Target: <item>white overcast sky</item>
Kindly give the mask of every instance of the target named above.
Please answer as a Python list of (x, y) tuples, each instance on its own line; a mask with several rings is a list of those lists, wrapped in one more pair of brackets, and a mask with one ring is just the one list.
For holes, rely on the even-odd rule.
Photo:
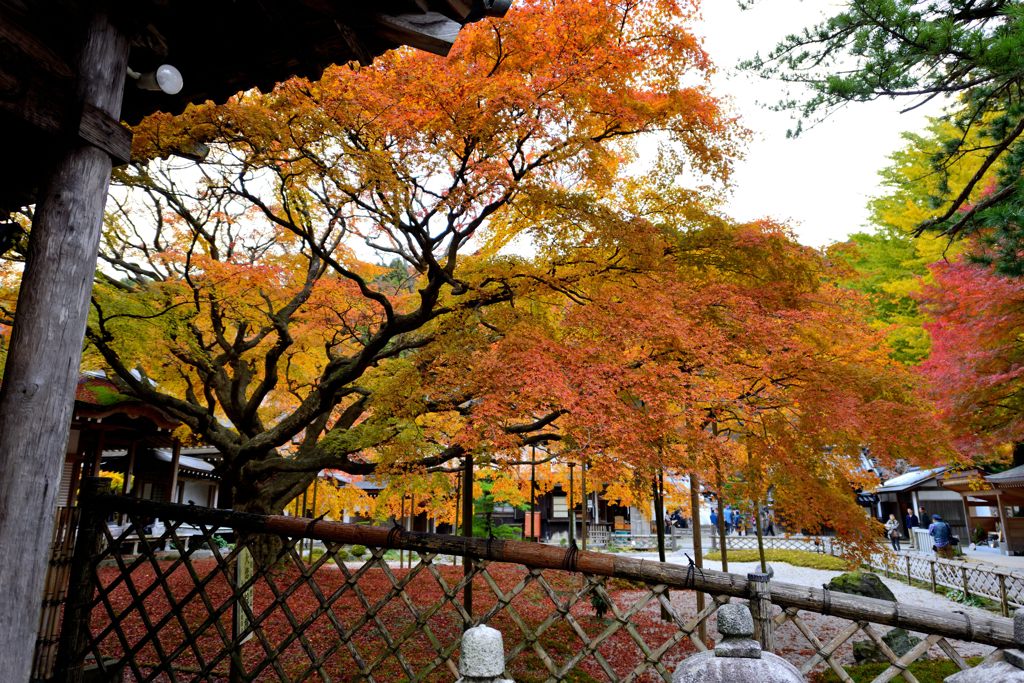
[(703, 0), (703, 20), (694, 27), (719, 70), (712, 82), (716, 93), (730, 97), (745, 126), (754, 132), (745, 157), (736, 168), (728, 211), (735, 219), (746, 220), (766, 216), (790, 223), (802, 243), (817, 247), (845, 239), (848, 234), (865, 228), (868, 221), (866, 206), (868, 198), (880, 193), (877, 172), (887, 165), (887, 156), (901, 147), (901, 131), (920, 131), (926, 124), (926, 115), (936, 116), (940, 110), (939, 105), (905, 114), (897, 113), (909, 103), (886, 100), (852, 105), (796, 139), (785, 138), (792, 121), (788, 113), (770, 111), (767, 107), (782, 98), (784, 85), (736, 69), (737, 62), (758, 52), (766, 53), (783, 37), (815, 22), (827, 12), (831, 13), (841, 4), (828, 0), (758, 0), (752, 9), (742, 11), (735, 0)]

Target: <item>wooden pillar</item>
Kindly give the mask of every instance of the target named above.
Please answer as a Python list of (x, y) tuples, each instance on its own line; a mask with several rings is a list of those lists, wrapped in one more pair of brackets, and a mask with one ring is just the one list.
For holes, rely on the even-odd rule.
[[(1008, 530), (1006, 522), (1004, 507), (1001, 500), (1001, 496), (997, 493), (996, 498), (997, 507), (1000, 523), (1000, 550), (1002, 552), (1009, 547)], [(1008, 551), (1003, 554), (1008, 554)]]
[(105, 447), (105, 430), (100, 430), (97, 435), (97, 439), (94, 448), (92, 465), (88, 476), (98, 478), (101, 466), (102, 454)]
[[(54, 525), (60, 477), (68, 437), (103, 216), (112, 165), (109, 155), (95, 147), (70, 139), (56, 155), (52, 174), (38, 198), (0, 396), (0, 558), (0, 583), (6, 596), (0, 608), (0, 670), (8, 681), (28, 680), (39, 617), (49, 549), (46, 543), (26, 543), (26, 539), (49, 538)], [(128, 41), (105, 13), (101, 11), (83, 24), (82, 46), (77, 58), (77, 100), (115, 119), (119, 118), (127, 63)]]
[(130, 444), (128, 450), (128, 459), (125, 472), (125, 476), (123, 481), (121, 495), (127, 495), (132, 490), (131, 481), (134, 470), (136, 458), (137, 442), (133, 440)]
[(970, 510), (970, 506), (968, 503), (968, 496), (961, 494), (961, 501), (963, 506), (965, 522), (967, 530), (968, 538), (961, 541), (961, 546), (967, 545), (968, 546), (974, 542), (974, 536), (973, 521)]
[[(178, 481), (181, 444), (176, 438), (173, 443), (172, 458), (171, 466), (172, 470), (170, 489), (168, 500), (172, 503), (178, 502), (176, 498), (176, 490)], [(303, 500), (303, 506), (305, 506), (305, 497)]]

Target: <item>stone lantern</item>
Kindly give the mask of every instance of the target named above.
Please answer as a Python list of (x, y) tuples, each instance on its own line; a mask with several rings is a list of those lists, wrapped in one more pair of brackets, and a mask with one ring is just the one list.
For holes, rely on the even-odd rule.
[(798, 670), (786, 660), (770, 652), (763, 652), (758, 641), (753, 639), (754, 629), (753, 619), (747, 606), (740, 604), (725, 604), (717, 612), (718, 630), (723, 639), (713, 651), (707, 651), (689, 657), (682, 662), (673, 675), (672, 683), (801, 683), (805, 680)]

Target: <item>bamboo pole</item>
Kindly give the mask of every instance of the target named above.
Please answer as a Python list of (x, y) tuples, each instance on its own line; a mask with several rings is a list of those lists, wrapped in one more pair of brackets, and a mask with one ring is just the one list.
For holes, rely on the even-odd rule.
[[(556, 546), (495, 539), (478, 539), (459, 536), (426, 534), (322, 520), (314, 521), (279, 515), (263, 515), (147, 501), (105, 495), (96, 497), (94, 506), (101, 509), (147, 515), (189, 523), (233, 527), (236, 531), (277, 534), (372, 547), (403, 548), (438, 554), (455, 554), (472, 559), (519, 564), (538, 569), (567, 570), (681, 588), (746, 599), (750, 593), (749, 581), (743, 576), (706, 569), (696, 573), (685, 566), (588, 551), (573, 552)], [(821, 613), (856, 621), (864, 621), (1001, 647), (1015, 647), (1012, 620), (1004, 617), (961, 613), (839, 593), (816, 588), (773, 581), (771, 585), (772, 602), (777, 606)]]

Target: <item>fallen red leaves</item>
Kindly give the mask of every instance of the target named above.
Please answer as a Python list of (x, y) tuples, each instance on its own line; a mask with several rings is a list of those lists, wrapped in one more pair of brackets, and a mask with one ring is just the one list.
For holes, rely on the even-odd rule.
[[(463, 623), (453, 599), (461, 604), (461, 593), (452, 589), (462, 578), (462, 567), (437, 566), (444, 586), (426, 569), (410, 570), (371, 568), (361, 575), (355, 591), (338, 568), (325, 566), (306, 581), (295, 566), (260, 577), (256, 586), (253, 609), (258, 626), (254, 637), (241, 646), (241, 658), (248, 680), (360, 680), (368, 666), (375, 681), (399, 681), (432, 669), (425, 680), (450, 681), (453, 675), (440, 653), (459, 641)], [(100, 582), (110, 590), (92, 614), (93, 635), (100, 638), (103, 657), (126, 660), (128, 677), (149, 677), (172, 666), (177, 680), (221, 681), (227, 679), (229, 662), (225, 652), (231, 640), (233, 594), (224, 571), (212, 560), (201, 560), (191, 566), (145, 563), (125, 575), (112, 566), (99, 569)], [(490, 564), (487, 572), (514, 612), (498, 605), (499, 598), (482, 574), (474, 580), (474, 615), (504, 633), (506, 653), (514, 653), (507, 672), (522, 683), (547, 679), (549, 674), (544, 655), (559, 669), (586, 649), (574, 625), (592, 640), (615, 623), (610, 612), (607, 619), (597, 619), (587, 595), (569, 607), (570, 598), (582, 587), (579, 575), (552, 571), (543, 573), (548, 588), (533, 580), (510, 601), (509, 594), (527, 576), (524, 568), (512, 565)], [(597, 650), (617, 680), (648, 664), (640, 648), (624, 627), (603, 641)], [(638, 633), (653, 651), (679, 632), (675, 625), (660, 621), (658, 603), (653, 600), (629, 619)], [(609, 680), (599, 658), (590, 653), (575, 665), (569, 681)], [(608, 586), (619, 612), (625, 612), (646, 596), (648, 591)], [(669, 667), (695, 649), (688, 638), (668, 648), (660, 660)], [(528, 641), (520, 624), (534, 632), (555, 614), (535, 644)], [(639, 680), (661, 680), (652, 669)], [(409, 581), (401, 595), (394, 585)], [(136, 607), (144, 594), (145, 614)], [(449, 661), (457, 662), (457, 649)]]

